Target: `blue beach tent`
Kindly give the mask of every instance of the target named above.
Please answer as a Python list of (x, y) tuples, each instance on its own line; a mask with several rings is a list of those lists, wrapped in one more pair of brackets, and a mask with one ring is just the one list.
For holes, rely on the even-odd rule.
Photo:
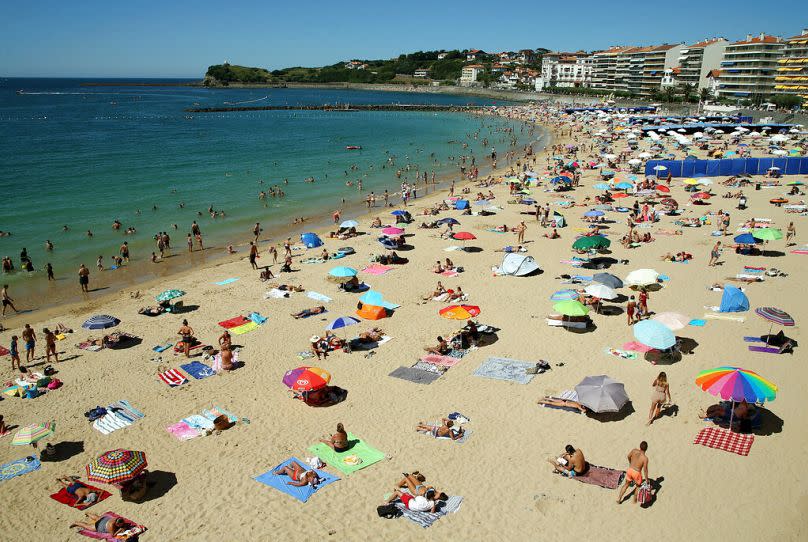
[(734, 286), (726, 285), (724, 289), (719, 311), (722, 312), (741, 312), (748, 311), (750, 306), (747, 296), (738, 288)]
[(314, 233), (303, 233), (300, 237), (302, 243), (308, 248), (315, 248), (323, 245), (323, 241)]

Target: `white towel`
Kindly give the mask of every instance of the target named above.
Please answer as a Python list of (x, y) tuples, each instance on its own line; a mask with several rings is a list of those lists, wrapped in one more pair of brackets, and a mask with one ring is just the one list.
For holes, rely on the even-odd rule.
[(273, 298), (278, 299), (285, 298), (289, 297), (289, 292), (274, 288), (264, 294), (264, 299), (268, 299)]
[(311, 298), (311, 299), (323, 302), (328, 302), (332, 301), (332, 298), (314, 291), (311, 291), (307, 292), (307, 297)]

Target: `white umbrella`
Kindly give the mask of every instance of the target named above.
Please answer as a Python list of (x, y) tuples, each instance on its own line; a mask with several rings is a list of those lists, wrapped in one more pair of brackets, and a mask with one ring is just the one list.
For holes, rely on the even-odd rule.
[(617, 412), (621, 410), (629, 400), (623, 384), (605, 375), (587, 376), (575, 387), (579, 402), (591, 410), (596, 413), (607, 412)]
[(681, 128), (677, 130), (677, 132), (682, 133), (686, 133), (686, 130), (682, 128)]
[(652, 169), (658, 171), (663, 171), (669, 169), (665, 166), (661, 165), (657, 165), (652, 168)]
[(788, 154), (788, 152), (786, 150), (778, 149), (773, 151), (772, 152), (773, 155), (783, 156)]
[(778, 134), (773, 136), (770, 138), (770, 141), (775, 142), (783, 142), (788, 141), (788, 137), (782, 134)]
[(595, 297), (602, 299), (606, 299), (610, 300), (618, 297), (618, 293), (613, 289), (603, 284), (599, 283), (593, 283), (585, 287), (584, 291), (588, 294)]
[(738, 127), (736, 127), (735, 130), (738, 131), (745, 132), (750, 130), (744, 127), (740, 126)]
[(642, 163), (642, 160), (635, 158), (634, 159), (630, 159), (628, 162), (629, 165), (638, 165)]
[(647, 152), (643, 152), (637, 155), (639, 156), (637, 157), (645, 159), (650, 158), (651, 158), (652, 154)]
[(655, 315), (651, 319), (661, 323), (673, 331), (679, 330), (685, 328), (691, 320), (691, 318), (680, 313), (670, 312), (663, 312)]
[(603, 154), (602, 157), (608, 160), (611, 160), (616, 158), (616, 155), (612, 154)]
[(625, 285), (630, 286), (645, 286), (656, 283), (660, 274), (652, 269), (639, 269), (629, 273), (624, 282)]

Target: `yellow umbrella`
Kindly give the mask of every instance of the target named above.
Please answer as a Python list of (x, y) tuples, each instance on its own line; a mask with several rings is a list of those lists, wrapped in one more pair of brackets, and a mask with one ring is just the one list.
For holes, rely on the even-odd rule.
[(696, 185), (700, 183), (699, 182), (697, 179), (692, 178), (688, 178), (683, 181), (684, 184), (692, 185)]

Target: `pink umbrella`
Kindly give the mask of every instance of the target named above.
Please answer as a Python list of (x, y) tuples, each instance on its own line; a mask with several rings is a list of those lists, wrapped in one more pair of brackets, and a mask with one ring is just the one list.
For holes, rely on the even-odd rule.
[(400, 228), (394, 227), (387, 227), (381, 230), (384, 235), (401, 235), (405, 233), (405, 230)]

